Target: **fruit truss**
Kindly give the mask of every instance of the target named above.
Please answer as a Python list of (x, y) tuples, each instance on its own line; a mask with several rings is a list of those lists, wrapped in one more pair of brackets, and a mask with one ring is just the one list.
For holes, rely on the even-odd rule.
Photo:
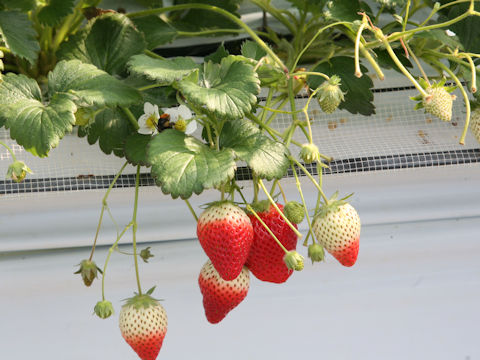
[[(209, 260), (199, 268), (198, 282), (207, 320), (214, 325), (224, 320), (247, 296), (251, 278), (282, 285), (304, 268), (306, 261), (296, 249), (300, 240), (313, 264), (331, 256), (341, 265), (352, 268), (359, 257), (361, 221), (348, 196), (324, 193), (322, 173), (332, 160), (320, 144), (314, 144), (309, 107), (315, 101), (326, 115), (341, 109), (370, 116), (375, 110), (370, 68), (379, 80), (384, 78), (383, 69), (393, 69), (404, 75), (418, 91), (411, 104), (442, 121), (451, 121), (453, 100), (465, 102), (465, 124), (459, 140), (463, 145), (468, 128), (480, 142), (480, 113), (475, 97), (477, 82), (478, 37), (470, 32), (480, 31), (477, 4), (472, 0), (431, 2), (426, 0), (326, 1), (290, 0), (292, 9), (278, 9), (268, 0), (250, 1), (285, 28), (285, 33), (277, 34), (265, 23), (262, 29), (251, 29), (237, 15), (239, 1), (181, 1), (167, 7), (154, 7), (159, 1), (140, 0), (148, 9), (136, 12), (102, 9), (98, 0), (64, 1), (0, 0), (0, 68), (0, 126), (9, 130), (10, 137), (33, 155), (45, 158), (73, 128), (92, 145), (98, 143), (102, 152), (126, 159), (104, 196), (90, 256), (80, 262), (78, 271), (87, 287), (100, 275), (102, 283), (101, 299), (94, 307), (95, 314), (105, 320), (115, 312), (106, 295), (107, 266), (121, 239), (130, 232), (137, 285), (136, 292), (119, 311), (121, 335), (142, 360), (156, 360), (167, 333), (167, 308), (140, 284), (139, 259), (148, 262), (150, 249), (137, 249), (137, 216), (140, 175), (148, 171), (164, 194), (183, 200), (197, 222), (197, 238)], [(95, 246), (108, 205), (108, 196), (128, 163), (137, 167), (132, 220), (118, 233), (101, 268), (95, 261)], [(155, 50), (179, 37), (226, 35), (249, 35), (235, 52), (222, 45), (200, 63), (187, 56), (163, 57)], [(13, 158), (6, 177), (21, 182), (33, 171), (3, 143)], [(218, 200), (195, 210), (188, 199), (208, 189), (218, 189)], [(308, 181), (316, 188), (316, 208), (308, 209), (301, 186)], [(288, 200), (281, 184), (287, 174), (295, 179), (299, 196)], [(239, 161), (246, 165), (253, 192), (245, 191), (237, 175)], [(290, 122), (283, 132), (271, 125), (279, 113), (289, 116)], [(300, 109), (294, 99), (301, 93), (308, 100)], [(303, 142), (292, 140), (296, 131), (306, 136)], [(297, 228), (301, 222), (308, 224), (304, 235)], [(434, 75), (427, 76), (424, 67), (433, 68)]]

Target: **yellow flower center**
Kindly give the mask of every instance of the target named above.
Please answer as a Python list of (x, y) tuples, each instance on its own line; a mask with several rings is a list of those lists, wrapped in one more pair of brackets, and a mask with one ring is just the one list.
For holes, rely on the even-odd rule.
[(152, 129), (152, 130), (156, 128), (157, 120), (157, 119), (155, 115), (156, 114), (152, 114), (147, 118), (146, 122), (146, 126), (150, 129)]

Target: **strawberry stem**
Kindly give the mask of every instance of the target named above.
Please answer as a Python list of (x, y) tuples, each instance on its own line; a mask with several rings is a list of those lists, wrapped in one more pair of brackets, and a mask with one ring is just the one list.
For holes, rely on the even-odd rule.
[[(309, 231), (312, 227), (311, 220), (309, 215), (308, 210), (301, 186), (301, 184), (298, 176), (296, 171), (293, 171), (296, 181), (296, 185), (300, 195), (302, 202), (307, 221), (309, 227)], [(314, 242), (315, 244), (315, 238), (312, 233), (313, 244)]]
[(273, 233), (270, 229), (249, 204), (246, 204), (246, 206), (247, 210), (251, 212), (262, 225), (266, 230), (272, 237), (286, 254), (288, 251), (284, 246)]
[(274, 200), (270, 195), (262, 180), (260, 178), (258, 182), (258, 183), (266, 195), (270, 202), (274, 207), (287, 224), (295, 233), (298, 237), (302, 237), (303, 236), (288, 219), (279, 208)]
[[(325, 204), (328, 205), (329, 201), (322, 189), (321, 187), (306, 168), (292, 156), (289, 156), (289, 159), (299, 167), (312, 182), (318, 190), (320, 195), (321, 195), (324, 200)], [(292, 166), (293, 173), (297, 171), (296, 170), (294, 166)]]
[(196, 221), (198, 222), (198, 217), (195, 212), (193, 208), (188, 199), (184, 199), (185, 202), (191, 213)]
[(13, 151), (8, 145), (1, 141), (0, 140), (0, 145), (4, 147), (10, 154), (12, 157), (12, 159), (15, 163), (17, 160)]
[(135, 269), (136, 279), (138, 290), (138, 294), (142, 296), (142, 292), (140, 282), (138, 264), (137, 251), (136, 234), (138, 225), (136, 220), (137, 216), (138, 202), (139, 184), (140, 170), (140, 165), (138, 165), (136, 174), (135, 183), (135, 192), (134, 207), (132, 219), (133, 228), (132, 229), (132, 240)]
[(99, 233), (102, 224), (104, 212), (107, 207), (108, 209), (107, 200), (107, 199), (114, 185), (122, 173), (126, 166), (127, 166), (128, 162), (125, 162), (124, 164), (119, 171), (115, 176), (113, 180), (109, 186), (102, 200), (102, 207), (100, 215), (92, 248), (89, 259), (89, 261), (91, 261), (94, 254)]
[(102, 300), (105, 300), (105, 290), (104, 292), (105, 284), (105, 277), (108, 264), (110, 260), (111, 255), (117, 248), (118, 243), (125, 233), (133, 224), (131, 221), (130, 223), (126, 225), (126, 226), (120, 234), (117, 234), (117, 238), (116, 240), (109, 249), (108, 255), (107, 255), (103, 269), (102, 278)]
[(362, 34), (363, 31), (368, 24), (366, 20), (366, 16), (367, 15), (363, 14), (363, 19), (356, 36), (355, 43), (354, 53), (355, 67), (355, 76), (358, 78), (362, 77), (362, 72), (360, 66), (359, 52), (360, 46), (360, 42)]

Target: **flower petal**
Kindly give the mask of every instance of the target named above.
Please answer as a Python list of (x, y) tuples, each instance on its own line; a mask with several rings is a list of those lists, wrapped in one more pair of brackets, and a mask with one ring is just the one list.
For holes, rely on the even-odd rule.
[(197, 128), (197, 124), (196, 120), (193, 120), (189, 122), (186, 128), (185, 133), (187, 135), (189, 135), (195, 132)]
[(181, 116), (184, 119), (188, 119), (192, 117), (192, 114), (190, 110), (187, 106), (183, 105), (181, 105), (177, 108), (178, 114), (177, 116)]
[[(152, 103), (146, 102), (145, 101), (144, 108), (144, 113), (146, 114), (150, 114), (154, 113), (154, 109), (155, 109), (154, 105), (150, 104)], [(158, 107), (157, 108), (158, 110)]]

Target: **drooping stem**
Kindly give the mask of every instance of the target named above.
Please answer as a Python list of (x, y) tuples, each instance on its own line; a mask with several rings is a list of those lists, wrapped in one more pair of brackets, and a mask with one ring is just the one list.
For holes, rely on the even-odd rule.
[(109, 249), (103, 269), (102, 278), (102, 300), (105, 300), (105, 279), (107, 267), (110, 260), (111, 255), (118, 245), (118, 243), (125, 233), (133, 224), (131, 221), (123, 230), (120, 234), (117, 235), (117, 239), (116, 240)]
[(127, 166), (128, 162), (125, 162), (124, 164), (115, 176), (111, 183), (110, 184), (102, 200), (102, 207), (96, 231), (94, 240), (89, 259), (91, 261), (93, 257), (95, 250), (98, 237), (100, 229), (102, 224), (104, 212), (107, 207), (108, 207), (107, 202), (108, 197), (113, 187), (122, 173), (126, 166)]
[(5, 147), (12, 157), (12, 158), (14, 162), (17, 161), (16, 157), (13, 151), (8, 145), (1, 141), (0, 140), (0, 145), (4, 147)]
[[(299, 167), (312, 182), (319, 192), (324, 200), (324, 201), (328, 206), (329, 201), (322, 189), (321, 187), (306, 168), (292, 156), (289, 156), (289, 159)], [(294, 172), (297, 170), (292, 166)]]
[(197, 222), (198, 222), (198, 217), (195, 212), (193, 208), (188, 199), (184, 199), (184, 200), (192, 215)]
[(146, 49), (145, 51), (144, 49), (144, 53), (149, 56), (153, 58), (164, 60), (165, 58), (158, 54), (152, 51)]
[(274, 200), (270, 195), (262, 180), (260, 179), (257, 181), (270, 202), (272, 204), (279, 214), (291, 229), (296, 233), (298, 237), (302, 237), (303, 236), (288, 219), (279, 208), (275, 201)]
[(196, 9), (206, 10), (217, 13), (225, 17), (240, 27), (254, 39), (281, 68), (287, 70), (286, 67), (282, 61), (264, 41), (247, 25), (240, 19), (224, 9), (215, 6), (204, 4), (190, 3), (188, 4), (183, 4), (166, 7), (151, 9), (127, 14), (127, 16), (131, 18), (164, 13), (172, 11)]
[(355, 63), (355, 71), (354, 75), (358, 78), (362, 77), (362, 72), (360, 67), (359, 52), (361, 42), (360, 42), (363, 30), (368, 25), (367, 21), (364, 20), (360, 26), (356, 36), (355, 43), (354, 55)]
[(138, 197), (139, 189), (140, 167), (138, 164), (136, 173), (135, 184), (135, 192), (134, 207), (132, 219), (132, 225), (133, 223), (132, 232), (132, 240), (133, 250), (135, 269), (136, 279), (138, 290), (138, 294), (142, 296), (142, 292), (140, 282), (137, 253), (137, 245), (136, 236), (138, 224), (137, 222)]
[(132, 113), (129, 108), (125, 107), (121, 107), (121, 108), (136, 131), (139, 129), (138, 121), (137, 120)]

